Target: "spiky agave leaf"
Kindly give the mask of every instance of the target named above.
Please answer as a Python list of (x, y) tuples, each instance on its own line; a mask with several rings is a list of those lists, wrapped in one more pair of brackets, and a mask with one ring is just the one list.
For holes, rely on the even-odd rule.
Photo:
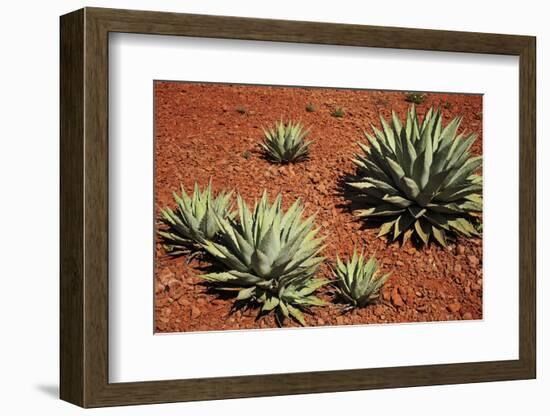
[(336, 277), (336, 283), (339, 290), (339, 294), (342, 299), (349, 304), (349, 308), (360, 307), (364, 307), (368, 304), (378, 299), (381, 288), (391, 275), (389, 274), (379, 275), (377, 259), (372, 255), (367, 262), (362, 251), (359, 255), (355, 249), (352, 256), (344, 262), (337, 255), (336, 267), (334, 270)]
[(460, 234), (468, 237), (478, 235), (471, 222), (473, 216), (478, 215), (482, 210), (482, 178), (476, 174), (482, 163), (482, 156), (472, 157), (469, 150), (476, 138), (475, 133), (465, 136), (457, 133), (461, 120), (459, 116), (443, 127), (441, 112), (430, 107), (421, 124), (414, 106), (410, 106), (404, 125), (393, 111), (391, 123), (380, 117), (382, 131), (372, 126), (374, 135), (365, 133), (370, 145), (359, 143), (362, 153), (355, 156), (354, 163), (357, 167), (357, 175), (347, 183), (357, 191), (353, 198), (355, 203), (364, 205), (364, 209), (355, 210), (356, 215), (363, 218), (380, 218), (383, 222), (379, 235), (388, 235), (390, 241), (402, 237), (404, 242), (415, 233), (425, 245), (432, 237), (445, 247), (447, 235)]
[(319, 230), (314, 225), (314, 216), (302, 220), (304, 207), (298, 199), (285, 213), (282, 208), (282, 198), (280, 193), (271, 205), (265, 191), (260, 200), (256, 202), (252, 213), (240, 195), (237, 196), (238, 220), (219, 218), (219, 242), (206, 241), (202, 246), (228, 270), (223, 272), (207, 274), (200, 276), (222, 290), (238, 290), (237, 300), (261, 305), (261, 311), (267, 313), (275, 311), (280, 322), (291, 316), (304, 326), (305, 322), (301, 313), (309, 307), (324, 303), (313, 294), (317, 289), (328, 283), (328, 280), (313, 278), (324, 258), (319, 255), (323, 247), (323, 238), (317, 236)]
[(235, 217), (231, 209), (231, 200), (232, 192), (220, 192), (215, 198), (213, 195), (211, 181), (203, 192), (195, 182), (193, 194), (189, 196), (181, 185), (181, 196), (174, 192), (173, 196), (176, 203), (175, 211), (168, 207), (164, 208), (161, 212), (160, 222), (165, 225), (164, 229), (158, 231), (162, 239), (163, 245), (167, 253), (171, 255), (179, 255), (189, 252), (190, 248), (206, 241), (214, 239), (219, 229), (217, 217), (228, 218)]
[(282, 121), (276, 121), (275, 126), (264, 130), (264, 136), (263, 140), (260, 144), (265, 152), (268, 158), (277, 163), (293, 163), (305, 160), (309, 155), (309, 148), (312, 142), (305, 140), (310, 130), (305, 130), (300, 122), (295, 123), (289, 120), (285, 125)]

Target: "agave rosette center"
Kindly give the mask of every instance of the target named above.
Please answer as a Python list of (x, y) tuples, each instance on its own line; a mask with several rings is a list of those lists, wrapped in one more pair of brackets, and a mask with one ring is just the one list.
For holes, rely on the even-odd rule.
[(299, 322), (305, 324), (301, 310), (311, 306), (325, 304), (312, 293), (329, 281), (313, 277), (324, 258), (319, 255), (323, 247), (323, 238), (317, 236), (319, 229), (314, 226), (315, 215), (302, 220), (304, 209), (299, 199), (284, 213), (281, 195), (277, 196), (273, 204), (269, 203), (267, 195), (265, 191), (260, 201), (256, 202), (252, 213), (240, 195), (237, 195), (238, 219), (218, 218), (220, 238), (218, 242), (205, 241), (204, 249), (225, 266), (227, 270), (220, 273), (212, 273), (201, 276), (222, 290), (238, 290), (237, 300), (248, 301), (261, 304), (263, 313), (276, 310), (281, 323), (285, 317), (291, 316)]

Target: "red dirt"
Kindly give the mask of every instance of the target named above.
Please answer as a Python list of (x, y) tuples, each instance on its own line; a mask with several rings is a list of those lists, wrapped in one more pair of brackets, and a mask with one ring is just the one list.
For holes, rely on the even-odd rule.
[[(460, 238), (445, 249), (433, 244), (419, 249), (409, 242), (403, 247), (376, 237), (378, 230), (366, 228), (345, 208), (346, 200), (338, 193), (338, 182), (343, 175), (355, 172), (349, 157), (359, 150), (355, 142), (362, 140), (371, 123), (378, 125), (378, 113), (388, 118), (392, 108), (403, 118), (409, 106), (402, 92), (254, 86), (165, 82), (156, 82), (155, 87), (155, 153), (156, 157), (155, 196), (156, 216), (164, 206), (173, 206), (172, 192), (179, 189), (181, 183), (189, 190), (196, 181), (204, 187), (212, 177), (214, 190), (235, 189), (251, 204), (266, 188), (271, 198), (281, 191), (285, 209), (299, 196), (306, 205), (306, 215), (318, 211), (317, 224), (328, 237), (324, 255), (329, 259), (319, 270), (319, 277), (331, 278), (330, 267), (337, 254), (345, 256), (356, 247), (364, 247), (367, 256), (375, 252), (383, 272), (392, 272), (377, 304), (342, 315), (338, 306), (332, 303), (325, 307), (314, 308), (305, 317), (308, 326), (482, 319), (482, 240)], [(186, 259), (167, 256), (157, 238), (155, 269), (155, 326), (157, 332), (174, 332), (277, 327), (272, 315), (257, 320), (257, 310), (231, 312), (232, 301), (207, 293), (198, 274), (206, 264), (197, 259), (186, 265)], [(262, 136), (261, 127), (270, 125), (276, 120), (290, 118), (311, 127), (309, 138), (314, 140), (309, 161), (287, 166), (275, 165), (263, 159), (258, 143)], [(421, 116), (431, 106), (442, 106), (445, 123), (457, 115), (464, 115), (461, 131), (478, 133), (478, 138), (472, 149), (473, 154), (482, 154), (482, 96), (474, 95), (428, 93), (426, 102), (416, 107)], [(339, 107), (346, 111), (343, 118), (332, 117), (330, 112)], [(320, 289), (320, 296), (329, 301), (328, 289)], [(315, 105), (315, 112), (306, 112), (307, 103)], [(294, 322), (287, 320), (284, 326), (297, 326)], [(237, 109), (247, 110), (243, 115)]]

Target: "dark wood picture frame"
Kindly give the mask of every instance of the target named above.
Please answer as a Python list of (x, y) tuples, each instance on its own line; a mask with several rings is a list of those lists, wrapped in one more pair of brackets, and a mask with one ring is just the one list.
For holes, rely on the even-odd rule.
[[(536, 42), (535, 37), (291, 21), (92, 8), (85, 8), (60, 17), (60, 63), (61, 67), (60, 120), (61, 141), (60, 284), (60, 395), (62, 399), (83, 407), (92, 407), (294, 394), (347, 391), (369, 389), (526, 379), (536, 377), (536, 277), (535, 273), (536, 225), (535, 131), (536, 119)], [(518, 150), (520, 159), (519, 256), (519, 359), (515, 360), (281, 374), (123, 383), (109, 383), (108, 374), (108, 62), (108, 34), (116, 32), (356, 46), (510, 55), (519, 56), (520, 74), (519, 108), (520, 122)]]

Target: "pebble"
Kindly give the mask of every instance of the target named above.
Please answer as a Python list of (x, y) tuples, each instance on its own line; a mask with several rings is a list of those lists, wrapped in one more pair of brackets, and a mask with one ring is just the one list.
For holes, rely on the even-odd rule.
[(189, 306), (190, 304), (189, 300), (188, 300), (184, 297), (183, 296), (178, 299), (178, 303), (183, 306)]
[(173, 280), (173, 279), (175, 275), (170, 269), (166, 268), (159, 273), (158, 278), (161, 283), (166, 284), (171, 280)]
[(457, 250), (457, 254), (461, 255), (465, 254), (465, 247), (461, 245), (457, 245), (456, 250)]
[(201, 311), (198, 307), (194, 306), (191, 309), (191, 316), (193, 319), (197, 318), (201, 315)]
[(401, 307), (405, 304), (404, 303), (402, 298), (397, 291), (394, 291), (391, 296), (392, 303), (397, 307)]
[(455, 303), (454, 303), (447, 305), (447, 309), (451, 312), (453, 313), (457, 313), (461, 308), (461, 304), (457, 302)]
[(472, 255), (470, 255), (469, 257), (468, 255), (468, 260), (471, 266), (475, 266), (479, 265), (480, 261), (479, 260), (476, 256)]
[(469, 312), (465, 312), (462, 316), (463, 319), (466, 320), (472, 320), (473, 318), (472, 314)]

